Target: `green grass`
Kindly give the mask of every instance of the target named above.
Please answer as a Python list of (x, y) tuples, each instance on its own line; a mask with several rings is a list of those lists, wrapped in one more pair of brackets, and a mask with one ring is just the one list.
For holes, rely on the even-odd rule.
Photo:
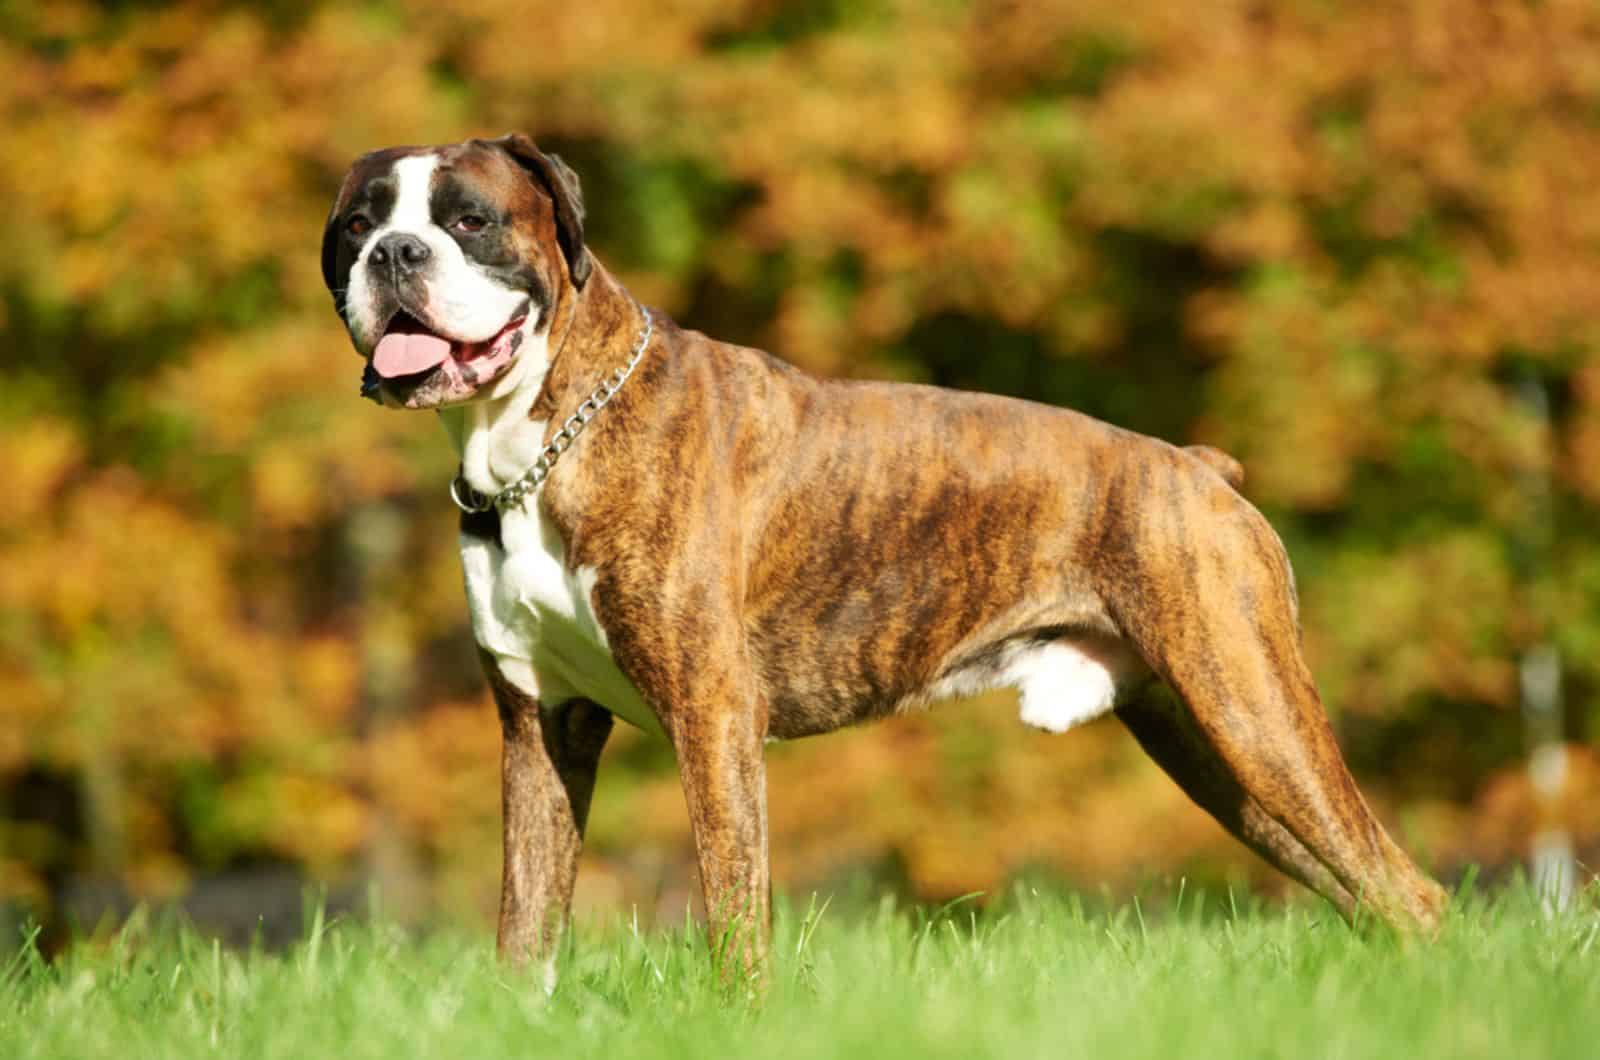
[(0, 965), (0, 1057), (498, 1057), (895, 1057), (1452, 1057), (1600, 1057), (1600, 917), (1593, 888), (1575, 911), (1547, 920), (1526, 893), (1463, 899), (1434, 943), (1405, 945), (1383, 934), (1355, 934), (1318, 908), (1230, 908), (1226, 900), (1095, 909), (1076, 898), (1019, 890), (983, 914), (962, 903), (937, 913), (882, 906), (852, 913), (779, 911), (770, 990), (760, 1006), (727, 999), (697, 932), (636, 933), (623, 924), (581, 929), (554, 995), (546, 1000), (533, 977), (499, 968), (482, 935), (410, 935), (388, 924), (312, 922), (302, 942), (282, 953), (226, 949), (178, 925), (137, 917), (118, 935), (47, 962), (28, 946), (7, 946)]

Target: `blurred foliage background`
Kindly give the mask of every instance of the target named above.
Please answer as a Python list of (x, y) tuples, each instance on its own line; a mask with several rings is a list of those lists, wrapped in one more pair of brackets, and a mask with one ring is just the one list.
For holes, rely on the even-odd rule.
[[(432, 417), (384, 412), (357, 400), (358, 367), (318, 278), (319, 229), (344, 168), (366, 149), (526, 130), (583, 175), (595, 251), (645, 300), (715, 337), (763, 346), (817, 373), (930, 381), (1057, 402), (1172, 441), (1216, 443), (1244, 461), (1251, 496), (1284, 535), (1299, 572), (1308, 650), (1353, 766), (1383, 814), (1432, 866), (1515, 860), (1552, 815), (1589, 845), (1600, 837), (1600, 770), (1586, 745), (1600, 730), (1600, 355), (1600, 8), (1588, 0), (1371, 2), (863, 0), (204, 2), (16, 0), (0, 6), (3, 387), (0, 406), (0, 895), (48, 911), (80, 880), (114, 880), (137, 896), (179, 896), (200, 879), (279, 866), (331, 882), (379, 878), (402, 907), (487, 909), (497, 884), (498, 734), (467, 632), (446, 486), (453, 460)], [(920, 897), (952, 896), (1035, 871), (1117, 886), (1155, 872), (1264, 880), (1266, 873), (1197, 812), (1110, 721), (1059, 739), (1023, 730), (1004, 696), (773, 751), (773, 850), (779, 884), (802, 888), (866, 865)], [(668, 751), (629, 730), (607, 752), (579, 900), (676, 910), (692, 884), (686, 821)], [(1517, 660), (1540, 644), (1559, 650), (1566, 698), (1567, 797), (1541, 805), (1526, 782)]]

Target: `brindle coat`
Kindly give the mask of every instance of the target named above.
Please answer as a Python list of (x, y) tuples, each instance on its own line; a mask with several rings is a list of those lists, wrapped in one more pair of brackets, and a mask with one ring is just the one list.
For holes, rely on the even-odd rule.
[[(536, 502), (561, 535), (568, 564), (598, 572), (591, 600), (617, 663), (658, 717), (678, 756), (712, 932), (756, 966), (765, 948), (769, 895), (764, 740), (810, 735), (906, 709), (946, 673), (980, 664), (1010, 642), (1070, 637), (1137, 660), (1115, 711), (1143, 746), (1195, 801), (1259, 854), (1354, 918), (1359, 903), (1393, 926), (1432, 928), (1446, 902), (1442, 890), (1411, 863), (1370, 812), (1343, 762), (1300, 648), (1295, 591), (1284, 548), (1264, 518), (1237, 492), (1239, 465), (1215, 450), (1178, 448), (1065, 410), (994, 396), (907, 385), (817, 380), (761, 351), (716, 341), (656, 315), (656, 336), (636, 373), (548, 478)], [(499, 946), (510, 958), (549, 953), (567, 912), (598, 756), (611, 727), (611, 715), (588, 701), (538, 704), (506, 682), (484, 656), (504, 731), (504, 867)], [(555, 427), (628, 355), (642, 324), (637, 303), (582, 245), (582, 208), (575, 178), (522, 137), (460, 145), (514, 221), (516, 251), (541, 304), (551, 304), (551, 368), (532, 416)], [(464, 519), (467, 533), (496, 535), (493, 516)], [(1154, 694), (1152, 677), (1168, 684), (1177, 697)]]

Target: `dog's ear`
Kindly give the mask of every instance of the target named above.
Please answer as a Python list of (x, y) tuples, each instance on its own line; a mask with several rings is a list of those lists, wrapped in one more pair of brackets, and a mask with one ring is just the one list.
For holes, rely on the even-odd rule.
[(582, 288), (590, 274), (592, 263), (584, 242), (584, 205), (578, 176), (557, 155), (540, 151), (531, 139), (523, 134), (508, 134), (491, 142), (509, 154), (514, 161), (537, 181), (554, 202), (558, 238), (574, 285)]
[(351, 194), (354, 181), (355, 166), (351, 168), (342, 181), (325, 223), (321, 246), (321, 267), (325, 284), (333, 297), (337, 309), (342, 315), (345, 303), (345, 292), (337, 283), (337, 263), (340, 231), (338, 220)]
[(336, 277), (338, 242), (338, 231), (336, 226), (337, 208), (325, 223), (321, 247), (321, 267), (325, 284), (333, 296), (336, 307), (342, 312), (344, 301), (341, 291), (336, 287)]

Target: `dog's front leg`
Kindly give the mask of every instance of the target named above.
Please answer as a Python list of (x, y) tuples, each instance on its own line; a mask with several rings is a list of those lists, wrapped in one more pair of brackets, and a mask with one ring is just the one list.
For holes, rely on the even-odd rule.
[(490, 657), (482, 659), (497, 703), (502, 726), (503, 870), (498, 930), (498, 950), (504, 960), (517, 964), (536, 959), (545, 963), (547, 989), (554, 985), (556, 944), (568, 918), (579, 854), (600, 755), (613, 723), (611, 714), (586, 700), (572, 700), (544, 712), (538, 700), (507, 683)]
[(712, 951), (726, 982), (743, 981), (759, 988), (765, 961), (770, 909), (765, 772), (763, 750), (765, 727), (760, 710), (726, 707), (674, 718), (673, 737), (695, 843)]

